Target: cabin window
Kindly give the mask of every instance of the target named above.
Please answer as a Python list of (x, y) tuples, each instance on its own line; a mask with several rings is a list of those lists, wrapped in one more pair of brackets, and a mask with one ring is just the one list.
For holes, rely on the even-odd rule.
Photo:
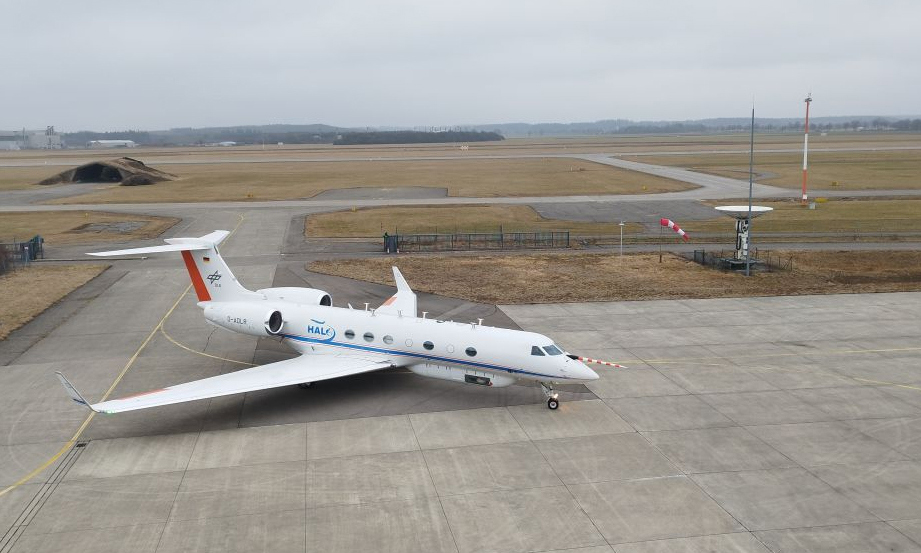
[(423, 347), (427, 350), (431, 350), (435, 347), (434, 346), (433, 342), (429, 341), (425, 341), (423, 344)]
[(364, 333), (363, 337), (366, 342), (371, 342), (374, 340), (374, 336), (372, 332), (368, 332)]
[(546, 346), (543, 348), (550, 356), (560, 355), (563, 353), (561, 350), (554, 345), (548, 345), (550, 346)]
[(468, 356), (473, 357), (477, 355), (477, 351), (476, 349), (472, 347), (467, 347), (469, 348), (466, 348), (465, 352)]
[(385, 335), (382, 340), (383, 340), (384, 343), (388, 344), (392, 344), (394, 340), (392, 336), (388, 335)]
[(541, 348), (537, 346), (532, 346), (531, 353), (531, 355), (538, 356), (543, 356), (545, 355)]
[(355, 333), (353, 330), (349, 329), (347, 330), (346, 330), (344, 334), (347, 339), (354, 339), (355, 335)]
[(406, 339), (405, 343), (407, 347), (412, 347), (413, 345), (413, 340), (408, 338), (409, 339)]

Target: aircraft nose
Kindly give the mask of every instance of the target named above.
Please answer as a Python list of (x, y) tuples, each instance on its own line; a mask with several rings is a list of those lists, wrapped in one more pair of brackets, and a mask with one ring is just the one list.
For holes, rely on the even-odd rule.
[(583, 363), (579, 363), (577, 374), (579, 379), (586, 381), (591, 381), (598, 380), (600, 377), (596, 372)]

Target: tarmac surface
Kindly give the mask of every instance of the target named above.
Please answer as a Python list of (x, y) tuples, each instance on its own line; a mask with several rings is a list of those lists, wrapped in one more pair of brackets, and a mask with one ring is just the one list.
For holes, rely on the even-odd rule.
[[(92, 402), (113, 389), (113, 398), (292, 356), (277, 342), (231, 334), (206, 325), (188, 290), (188, 277), (176, 257), (123, 260), (0, 344), (0, 532), (0, 552), (338, 551), (509, 552), (572, 550), (588, 553), (682, 551), (921, 551), (921, 293), (509, 306), (499, 307), (420, 295), (420, 308), (438, 316), (543, 332), (574, 353), (624, 363), (629, 369), (599, 369), (600, 381), (565, 389), (559, 411), (548, 411), (536, 386), (483, 389), (389, 371), (320, 383), (311, 389), (285, 388), (118, 415), (93, 417), (68, 399), (52, 374), (63, 370)], [(318, 286), (332, 292), (335, 305), (378, 305), (393, 289), (306, 272), (304, 258), (327, 253), (303, 247), (294, 210), (197, 208), (168, 235), (201, 235), (220, 227), (236, 230), (221, 250), (239, 279), (252, 289), (274, 285)], [(16, 484), (50, 459), (55, 459), (33, 479)]]

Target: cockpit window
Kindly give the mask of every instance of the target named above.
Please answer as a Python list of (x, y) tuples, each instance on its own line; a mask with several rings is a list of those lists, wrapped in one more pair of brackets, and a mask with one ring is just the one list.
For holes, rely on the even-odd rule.
[(546, 346), (543, 348), (550, 356), (560, 355), (563, 353), (559, 348), (554, 345), (548, 345), (550, 346)]
[(531, 355), (538, 356), (543, 356), (545, 355), (541, 348), (537, 346), (532, 346), (531, 353)]

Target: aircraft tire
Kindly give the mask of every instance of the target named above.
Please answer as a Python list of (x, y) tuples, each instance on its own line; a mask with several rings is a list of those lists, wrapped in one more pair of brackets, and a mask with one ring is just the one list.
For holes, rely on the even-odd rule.
[(559, 405), (559, 401), (555, 398), (552, 398), (548, 399), (547, 404), (548, 408), (552, 410), (556, 410), (557, 409)]

